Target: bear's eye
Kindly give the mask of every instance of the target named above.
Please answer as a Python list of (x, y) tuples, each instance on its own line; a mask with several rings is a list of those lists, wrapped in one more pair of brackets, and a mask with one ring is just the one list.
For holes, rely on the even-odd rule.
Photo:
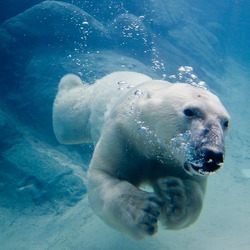
[(190, 117), (194, 116), (194, 113), (191, 109), (187, 108), (183, 110), (184, 115), (188, 117)]
[(224, 128), (228, 128), (229, 126), (229, 121), (228, 120), (223, 123)]

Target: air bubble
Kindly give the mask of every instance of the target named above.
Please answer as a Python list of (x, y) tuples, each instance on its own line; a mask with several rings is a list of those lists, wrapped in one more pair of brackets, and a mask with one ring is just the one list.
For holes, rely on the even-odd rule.
[(145, 131), (149, 130), (146, 128), (148, 127), (143, 126), (142, 127), (141, 125), (140, 130)]
[(177, 76), (175, 75), (169, 75), (168, 78), (168, 80), (172, 82), (176, 82)]
[(190, 66), (183, 66), (179, 67), (178, 71), (180, 72), (187, 73), (193, 72), (193, 68)]
[(126, 85), (128, 83), (125, 81), (119, 81), (118, 84), (118, 85), (122, 86), (120, 85)]
[(136, 86), (132, 85), (127, 86), (128, 89), (134, 88)]
[(143, 96), (143, 91), (139, 89), (137, 89), (134, 93), (134, 95), (136, 95), (140, 97)]
[(190, 74), (190, 77), (195, 80), (195, 79), (199, 78), (194, 74)]
[(206, 83), (203, 81), (201, 81), (197, 83), (199, 85), (197, 86), (204, 87), (206, 88)]

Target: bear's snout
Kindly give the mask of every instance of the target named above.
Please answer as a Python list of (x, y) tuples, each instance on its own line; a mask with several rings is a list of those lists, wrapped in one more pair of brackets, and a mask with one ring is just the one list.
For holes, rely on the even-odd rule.
[(185, 162), (183, 166), (185, 171), (189, 174), (192, 175), (205, 176), (210, 174), (221, 168), (224, 161), (224, 149), (222, 148), (216, 148), (210, 147), (206, 146), (208, 147), (203, 147), (197, 152), (196, 157), (194, 154), (190, 157), (189, 161)]
[(203, 167), (202, 169), (206, 172), (213, 172), (220, 168), (221, 167), (223, 162), (224, 162), (224, 150), (220, 149), (216, 149), (207, 147), (203, 147), (201, 151), (201, 155), (203, 156), (204, 162)]
[(223, 163), (224, 159), (224, 151), (222, 150), (215, 149), (207, 147), (204, 147), (202, 150), (202, 155), (204, 155), (204, 160), (207, 162), (212, 162), (210, 161), (217, 163)]

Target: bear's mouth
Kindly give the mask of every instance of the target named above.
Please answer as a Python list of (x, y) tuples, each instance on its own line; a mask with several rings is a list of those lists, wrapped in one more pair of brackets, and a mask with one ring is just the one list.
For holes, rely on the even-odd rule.
[(205, 162), (204, 163), (202, 166), (193, 164), (194, 163), (185, 162), (183, 167), (186, 172), (190, 175), (195, 176), (205, 176), (209, 175), (213, 173), (217, 170), (222, 167), (223, 163)]
[(195, 154), (190, 154), (187, 160), (184, 164), (183, 167), (186, 172), (190, 175), (195, 176), (205, 176), (209, 175), (213, 173), (223, 166), (224, 158), (224, 149), (219, 148), (203, 147)]

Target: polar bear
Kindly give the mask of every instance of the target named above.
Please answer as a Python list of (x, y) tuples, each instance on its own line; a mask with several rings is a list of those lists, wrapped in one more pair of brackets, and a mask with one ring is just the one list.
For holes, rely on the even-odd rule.
[[(195, 222), (201, 212), (206, 185), (208, 175), (221, 167), (224, 159), (224, 139), (229, 123), (229, 115), (217, 96), (203, 88), (183, 83), (172, 84), (161, 80), (153, 80), (146, 75), (134, 72), (114, 72), (90, 85), (82, 82), (77, 75), (66, 75), (61, 79), (53, 108), (53, 124), (55, 134), (59, 142), (66, 144), (74, 144), (88, 142), (96, 143), (88, 172), (88, 193), (90, 205), (96, 214), (112, 227), (136, 238), (154, 234), (157, 230), (158, 220), (168, 229), (180, 229), (188, 226)], [(141, 188), (143, 184), (151, 186), (151, 190)]]

